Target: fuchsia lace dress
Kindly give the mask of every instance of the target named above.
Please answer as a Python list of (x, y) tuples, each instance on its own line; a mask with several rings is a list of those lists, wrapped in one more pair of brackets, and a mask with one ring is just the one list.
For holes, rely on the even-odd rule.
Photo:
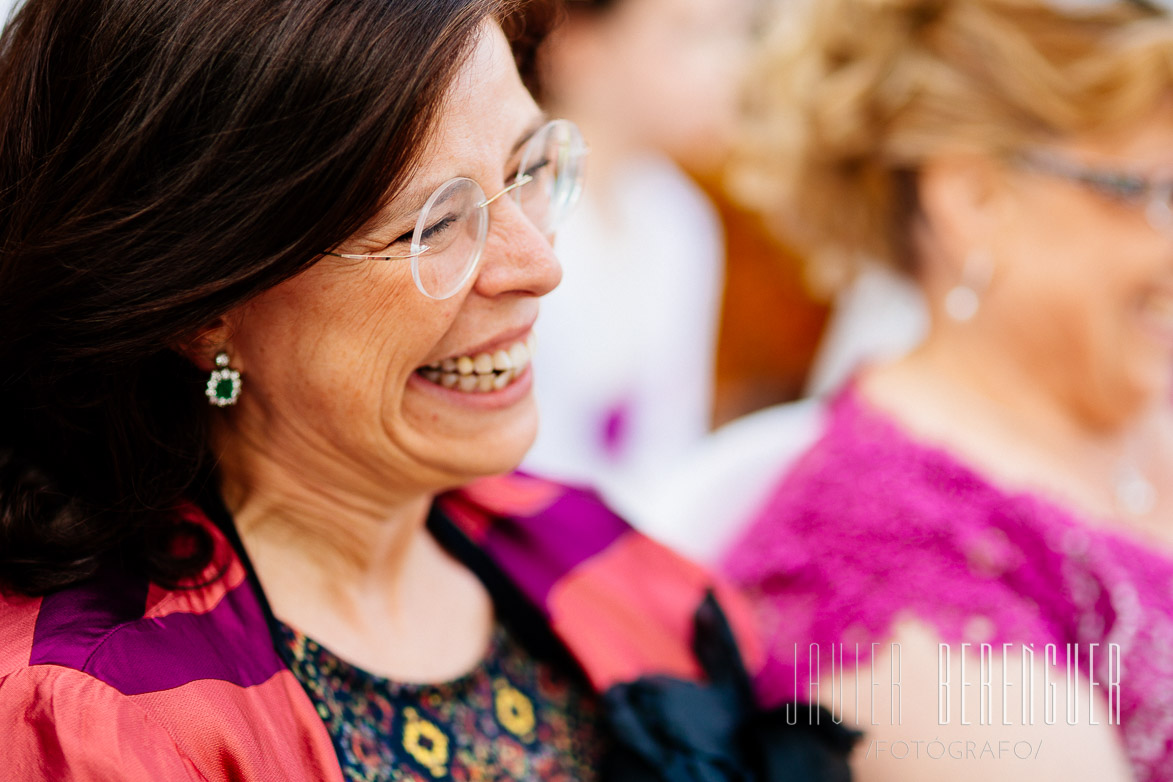
[(896, 619), (914, 618), (934, 628), (944, 641), (989, 642), (998, 650), (1003, 642), (1058, 645), (1061, 665), (1067, 644), (1096, 645), (1095, 679), (1106, 682), (1107, 644), (1119, 644), (1121, 736), (1138, 780), (1173, 780), (1173, 555), (1143, 541), (1140, 534), (1086, 522), (1035, 495), (1005, 493), (943, 451), (914, 441), (887, 416), (868, 406), (851, 385), (832, 402), (824, 435), (785, 477), (725, 561), (726, 571), (755, 597), (769, 634), (771, 658), (759, 681), (759, 693), (769, 704), (804, 696), (810, 671), (805, 652), (815, 642), (825, 657), (832, 644), (861, 644), (887, 640)]

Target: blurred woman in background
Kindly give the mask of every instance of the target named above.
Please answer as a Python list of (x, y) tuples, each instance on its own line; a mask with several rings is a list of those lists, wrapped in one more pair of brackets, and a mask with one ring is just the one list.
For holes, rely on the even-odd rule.
[[(1033, 761), (903, 757), (861, 750), (856, 767), (861, 779), (951, 779), (1128, 778), (1159, 781), (1173, 777), (1173, 159), (1173, 19), (1149, 1), (1047, 2), (1040, 0), (820, 0), (779, 27), (751, 82), (755, 120), (739, 180), (742, 191), (823, 266), (849, 272), (867, 258), (883, 262), (914, 280), (929, 302), (931, 332), (916, 351), (892, 363), (862, 367), (835, 397), (818, 441), (783, 478), (726, 560), (727, 571), (753, 592), (771, 634), (771, 662), (759, 685), (768, 702), (790, 698), (829, 674), (833, 644), (845, 644), (848, 663), (872, 642), (900, 642), (893, 659), (904, 668), (903, 720), (888, 720), (888, 694), (875, 698), (866, 683), (845, 698), (857, 715), (884, 714), (866, 729), (877, 739), (1045, 740)], [(939, 721), (938, 643), (988, 643), (1021, 674), (996, 674), (993, 714), (1011, 713), (1012, 727)], [(1084, 682), (1110, 680), (1109, 644), (1120, 650), (1119, 727), (1106, 724), (1102, 690), (1089, 719), (1087, 691), (1059, 687), (1057, 708), (1084, 700), (1078, 725), (1049, 725), (1018, 716), (1017, 702), (1026, 674), (1039, 668), (1044, 644), (1057, 644), (1059, 661), (1041, 671), (1060, 681), (1065, 645), (1080, 643), (1079, 670)], [(1035, 661), (1018, 666), (1020, 644), (1039, 648)], [(1000, 675), (1014, 680), (1010, 698), (997, 696)], [(965, 681), (977, 681), (973, 660)]]

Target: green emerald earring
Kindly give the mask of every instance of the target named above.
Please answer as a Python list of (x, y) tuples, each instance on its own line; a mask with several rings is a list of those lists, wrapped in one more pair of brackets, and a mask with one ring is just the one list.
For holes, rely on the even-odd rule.
[(237, 401), (242, 388), (242, 382), (240, 372), (229, 367), (230, 360), (227, 352), (220, 352), (215, 357), (214, 361), (217, 368), (210, 373), (205, 392), (210, 404), (220, 407), (234, 405)]

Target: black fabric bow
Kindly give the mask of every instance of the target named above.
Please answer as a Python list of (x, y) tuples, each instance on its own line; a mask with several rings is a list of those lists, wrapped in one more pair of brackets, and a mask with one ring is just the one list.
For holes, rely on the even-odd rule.
[(693, 649), (709, 681), (703, 684), (663, 676), (647, 677), (610, 688), (603, 698), (613, 743), (600, 772), (604, 782), (759, 782), (767, 780), (794, 782), (848, 782), (851, 777), (846, 757), (860, 735), (834, 723), (826, 710), (802, 707), (792, 710), (809, 718), (789, 725), (783, 707), (763, 712), (756, 705), (749, 679), (727, 620), (711, 592), (696, 611)]

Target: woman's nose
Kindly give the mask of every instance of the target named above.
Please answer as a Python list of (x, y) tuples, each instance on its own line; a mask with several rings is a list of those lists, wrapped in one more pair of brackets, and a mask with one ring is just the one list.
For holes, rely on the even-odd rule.
[(560, 282), (562, 275), (561, 265), (553, 251), (552, 238), (542, 233), (524, 213), (515, 200), (503, 198), (490, 207), (491, 213), (489, 231), (473, 288), (482, 296), (493, 297), (509, 293), (542, 296), (553, 290)]

